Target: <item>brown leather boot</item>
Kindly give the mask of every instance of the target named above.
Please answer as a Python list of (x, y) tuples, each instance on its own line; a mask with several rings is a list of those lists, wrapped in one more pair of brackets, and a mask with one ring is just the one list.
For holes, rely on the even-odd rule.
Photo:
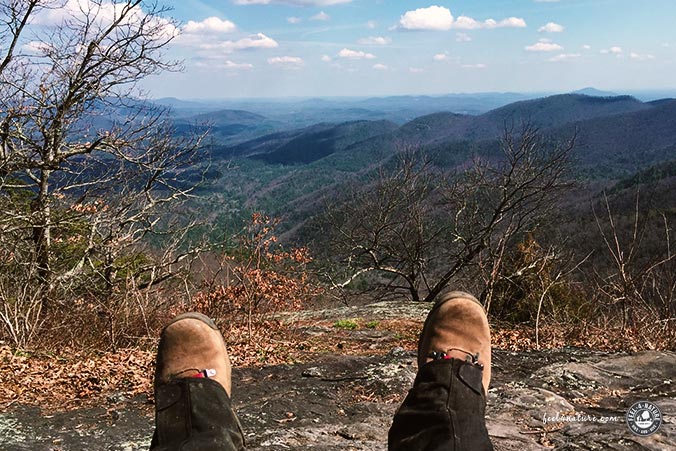
[(427, 362), (440, 358), (454, 358), (462, 360), (468, 360), (483, 366), (482, 380), (485, 394), (487, 392), (491, 377), (491, 351), (490, 332), (486, 314), (482, 306), (476, 298), (466, 292), (454, 291), (446, 294), (438, 301), (428, 315), (421, 334), (418, 346), (418, 363), (419, 369)]
[(173, 319), (162, 331), (158, 350), (155, 383), (168, 382), (174, 379), (195, 376), (201, 374), (220, 383), (230, 397), (231, 391), (231, 365), (223, 337), (211, 319), (200, 313), (193, 312), (180, 315)]
[(230, 398), (231, 386), (231, 366), (223, 338), (214, 323), (207, 317), (198, 313), (187, 313), (177, 317), (163, 329), (159, 343), (154, 384), (155, 398), (156, 427), (151, 444), (151, 451), (196, 451), (200, 450), (221, 451), (244, 451), (244, 438), (241, 426), (232, 407)]
[(485, 423), (486, 392), (490, 379), (490, 334), (485, 312), (474, 296), (461, 292), (451, 292), (442, 297), (429, 313), (419, 340), (418, 353), (418, 372), (413, 385), (395, 416), (388, 435), (388, 451), (492, 451), (493, 447)]

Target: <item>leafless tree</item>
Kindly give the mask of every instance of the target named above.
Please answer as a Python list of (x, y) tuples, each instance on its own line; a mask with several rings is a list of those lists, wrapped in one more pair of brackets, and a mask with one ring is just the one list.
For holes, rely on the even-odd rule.
[(540, 218), (553, 206), (553, 201), (568, 184), (565, 177), (575, 138), (560, 144), (545, 142), (535, 128), (526, 124), (518, 134), (511, 129), (505, 130), (500, 153), (475, 158), (469, 169), (453, 174), (444, 174), (420, 156), (420, 152), (403, 151), (395, 170), (382, 175), (374, 185), (356, 193), (339, 207), (328, 213), (334, 230), (332, 252), (341, 257), (349, 275), (344, 281), (333, 285), (342, 288), (358, 277), (370, 272), (387, 274), (387, 289), (404, 291), (414, 301), (431, 301), (465, 270), (476, 264), (481, 253), (492, 258), (493, 270), (499, 271), (501, 259), (507, 245), (519, 235), (536, 227)]
[(151, 74), (178, 68), (178, 63), (166, 60), (164, 50), (177, 33), (176, 24), (165, 16), (166, 9), (153, 2), (130, 0), (115, 2), (107, 0), (0, 0), (0, 193), (0, 246), (12, 250), (12, 264), (24, 271), (35, 270), (35, 280), (48, 300), (55, 287), (81, 283), (84, 272), (96, 276), (110, 292), (119, 272), (124, 271), (120, 278), (125, 280), (132, 274), (138, 278), (140, 286), (156, 283), (173, 273), (172, 266), (187, 255), (176, 251), (153, 261), (124, 258), (150, 234), (185, 232), (190, 224), (172, 225), (161, 215), (166, 206), (188, 198), (195, 183), (186, 183), (184, 175), (199, 156), (201, 136), (177, 140), (163, 111), (143, 100), (139, 82)]
[(594, 211), (596, 223), (609, 257), (612, 269), (606, 274), (595, 273), (596, 289), (602, 305), (609, 306), (618, 306), (622, 315), (622, 327), (633, 327), (638, 319), (636, 315), (646, 315), (663, 324), (663, 329), (673, 337), (676, 324), (676, 256), (673, 252), (671, 242), (671, 228), (666, 214), (661, 214), (664, 233), (663, 249), (660, 253), (641, 258), (644, 236), (646, 232), (646, 223), (641, 214), (639, 195), (637, 191), (629, 237), (624, 237), (617, 224), (617, 219), (613, 213), (607, 196), (604, 192), (604, 199), (605, 218), (601, 217)]

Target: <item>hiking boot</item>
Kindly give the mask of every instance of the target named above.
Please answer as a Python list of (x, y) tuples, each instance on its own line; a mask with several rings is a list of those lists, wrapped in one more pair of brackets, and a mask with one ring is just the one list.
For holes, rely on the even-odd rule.
[(199, 450), (236, 451), (244, 449), (244, 440), (240, 424), (231, 405), (231, 366), (223, 338), (212, 320), (200, 313), (186, 313), (175, 318), (162, 331), (158, 350), (154, 385), (156, 409), (156, 426), (151, 445), (151, 451), (195, 451)]
[(192, 312), (180, 315), (173, 319), (162, 331), (158, 350), (155, 383), (168, 382), (177, 378), (205, 376), (221, 384), (230, 397), (231, 391), (231, 366), (222, 335), (211, 319), (204, 315)]
[(451, 292), (442, 297), (428, 314), (420, 338), (418, 348), (418, 371), (413, 386), (395, 416), (388, 435), (388, 451), (493, 451), (485, 420), (486, 395), (490, 378), (490, 333), (484, 309), (473, 296), (462, 292)]
[(476, 298), (466, 292), (454, 291), (446, 294), (438, 301), (428, 315), (419, 340), (418, 349), (418, 368), (422, 367), (426, 363), (439, 358), (453, 358), (476, 363), (483, 367), (482, 382), (485, 394), (487, 392), (491, 377), (491, 355), (490, 332), (486, 314), (482, 306)]

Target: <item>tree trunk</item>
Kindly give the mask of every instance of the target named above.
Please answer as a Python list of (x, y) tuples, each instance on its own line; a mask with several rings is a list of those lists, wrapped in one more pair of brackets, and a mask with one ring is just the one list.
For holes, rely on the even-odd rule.
[(36, 218), (33, 228), (33, 237), (35, 253), (35, 260), (37, 267), (39, 282), (43, 287), (46, 298), (49, 298), (52, 287), (52, 280), (51, 259), (50, 255), (51, 247), (51, 211), (49, 203), (49, 179), (51, 174), (51, 170), (43, 170), (40, 177), (39, 191), (32, 204), (32, 213)]

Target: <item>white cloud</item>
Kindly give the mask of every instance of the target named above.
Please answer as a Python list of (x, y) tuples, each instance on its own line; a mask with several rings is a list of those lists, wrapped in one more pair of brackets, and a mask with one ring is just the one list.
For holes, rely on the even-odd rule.
[(559, 51), (563, 50), (563, 47), (557, 44), (553, 43), (547, 39), (540, 39), (537, 43), (529, 46), (525, 46), (525, 50), (535, 52), (546, 52)]
[(558, 2), (561, 0), (534, 0), (535, 3), (553, 3)]
[(283, 4), (297, 6), (328, 6), (340, 4), (351, 3), (353, 0), (234, 0), (234, 3), (238, 5), (253, 5), (260, 4), (264, 5), (271, 4)]
[(444, 53), (434, 54), (433, 59), (436, 61), (443, 61), (448, 59), (448, 54)]
[(322, 61), (328, 63), (332, 61), (332, 58), (330, 56), (326, 55), (322, 55), (321, 60)]
[(369, 20), (366, 25), (368, 29), (375, 29), (377, 26), (377, 22), (373, 20)]
[(292, 16), (293, 17), (289, 17), (286, 19), (288, 23), (293, 24), (297, 24), (301, 22), (302, 20), (302, 19), (298, 17)]
[(421, 8), (407, 12), (401, 16), (399, 23), (400, 28), (408, 30), (425, 30), (446, 31), (452, 28), (457, 29), (489, 29), (515, 27), (522, 28), (527, 26), (524, 19), (515, 17), (511, 17), (498, 21), (494, 19), (488, 19), (482, 22), (467, 16), (461, 16), (455, 19), (449, 9), (441, 6), (431, 6), (427, 8)]
[(191, 34), (204, 33), (229, 33), (235, 31), (237, 27), (234, 23), (228, 20), (223, 20), (217, 17), (210, 17), (200, 22), (196, 22), (191, 20), (181, 29), (185, 33)]
[(322, 11), (317, 14), (311, 17), (310, 16), (310, 20), (323, 21), (328, 21), (330, 20), (330, 16), (326, 13), (323, 11)]
[(614, 54), (619, 55), (623, 53), (623, 51), (621, 47), (617, 46), (614, 46), (608, 49), (604, 49), (600, 50), (600, 53), (603, 54)]
[(654, 55), (650, 54), (639, 54), (635, 52), (631, 52), (629, 55), (630, 58), (636, 60), (640, 61), (651, 60), (655, 58)]
[(57, 7), (44, 9), (34, 16), (31, 23), (35, 25), (42, 25), (51, 26), (61, 24), (65, 21), (74, 19), (88, 22), (92, 29), (99, 29), (107, 27), (120, 17), (121, 13), (125, 11), (125, 20), (120, 23), (124, 25), (137, 26), (146, 20), (146, 24), (157, 28), (156, 37), (163, 39), (175, 37), (179, 34), (179, 30), (169, 20), (159, 17), (154, 17), (148, 20), (146, 14), (140, 6), (135, 6), (126, 11), (127, 3), (116, 3), (110, 0), (67, 0)]
[(368, 45), (386, 45), (391, 43), (391, 38), (387, 37), (377, 36), (373, 36), (371, 37), (363, 38), (357, 41), (359, 43), (357, 44)]
[(591, 50), (591, 45), (585, 44), (581, 46), (582, 49), (587, 50)]
[(286, 56), (282, 56), (280, 57), (273, 57), (267, 59), (268, 64), (276, 66), (291, 67), (300, 67), (304, 65), (304, 61), (300, 57)]
[[(110, 1), (103, 1), (99, 6), (91, 0), (67, 0), (57, 8), (47, 8), (42, 10), (33, 17), (32, 23), (38, 25), (56, 25), (61, 23), (68, 18), (74, 18), (83, 19), (87, 16), (96, 17), (96, 22), (100, 24), (110, 24), (119, 14), (123, 8), (123, 4), (115, 4)], [(145, 17), (145, 14), (140, 7), (136, 6), (128, 14), (129, 22)]]
[(202, 50), (214, 51), (213, 50), (229, 53), (238, 50), (256, 49), (265, 48), (277, 48), (278, 44), (275, 40), (261, 33), (259, 33), (254, 35), (234, 41), (229, 40), (227, 41), (222, 41), (214, 43), (201, 43), (198, 47)]
[(195, 64), (197, 67), (210, 68), (215, 68), (229, 70), (249, 70), (254, 68), (254, 65), (249, 63), (236, 63), (230, 60), (218, 61), (213, 59), (209, 59), (206, 61), (199, 61)]
[(229, 60), (226, 60), (222, 65), (223, 68), (230, 69), (251, 69), (255, 66), (249, 63), (236, 63)]
[(480, 63), (478, 64), (467, 64), (461, 65), (462, 68), (469, 69), (483, 69), (487, 67), (486, 64)]
[(484, 20), (484, 28), (523, 28), (528, 27), (524, 19), (515, 17), (510, 17), (497, 22), (492, 19)]
[(553, 62), (559, 62), (568, 61), (579, 58), (582, 55), (578, 53), (568, 53), (566, 54), (560, 54), (550, 58), (549, 59), (548, 61)]
[(23, 45), (22, 49), (25, 53), (32, 54), (43, 54), (47, 52), (53, 48), (52, 46), (47, 43), (39, 41), (30, 41)]
[(550, 22), (545, 25), (539, 28), (538, 30), (539, 32), (556, 33), (563, 32), (565, 29), (565, 27), (559, 24), (552, 22)]
[(523, 28), (527, 26), (525, 20), (521, 18), (511, 17), (498, 21), (492, 19), (488, 19), (482, 22), (480, 22), (470, 17), (464, 16), (459, 16), (452, 27), (455, 29), (484, 29), (507, 28)]
[(408, 11), (400, 17), (400, 27), (409, 30), (449, 30), (453, 23), (453, 17), (449, 9), (441, 6), (431, 6), (427, 8), (420, 8), (412, 11)]
[(361, 51), (352, 50), (344, 48), (338, 53), (338, 57), (342, 58), (355, 59), (372, 59), (376, 58), (375, 55)]
[(477, 29), (482, 27), (481, 23), (474, 19), (466, 16), (461, 16), (457, 18), (454, 24), (453, 23), (454, 28), (461, 29)]
[(414, 73), (423, 73), (425, 69), (413, 67), (409, 67), (409, 72)]
[(460, 33), (456, 33), (456, 42), (468, 42), (472, 41), (472, 38), (468, 35), (466, 33), (462, 33), (458, 32)]
[(387, 70), (388, 68), (386, 65), (378, 63), (378, 64), (373, 65), (373, 69), (383, 71), (383, 70)]

